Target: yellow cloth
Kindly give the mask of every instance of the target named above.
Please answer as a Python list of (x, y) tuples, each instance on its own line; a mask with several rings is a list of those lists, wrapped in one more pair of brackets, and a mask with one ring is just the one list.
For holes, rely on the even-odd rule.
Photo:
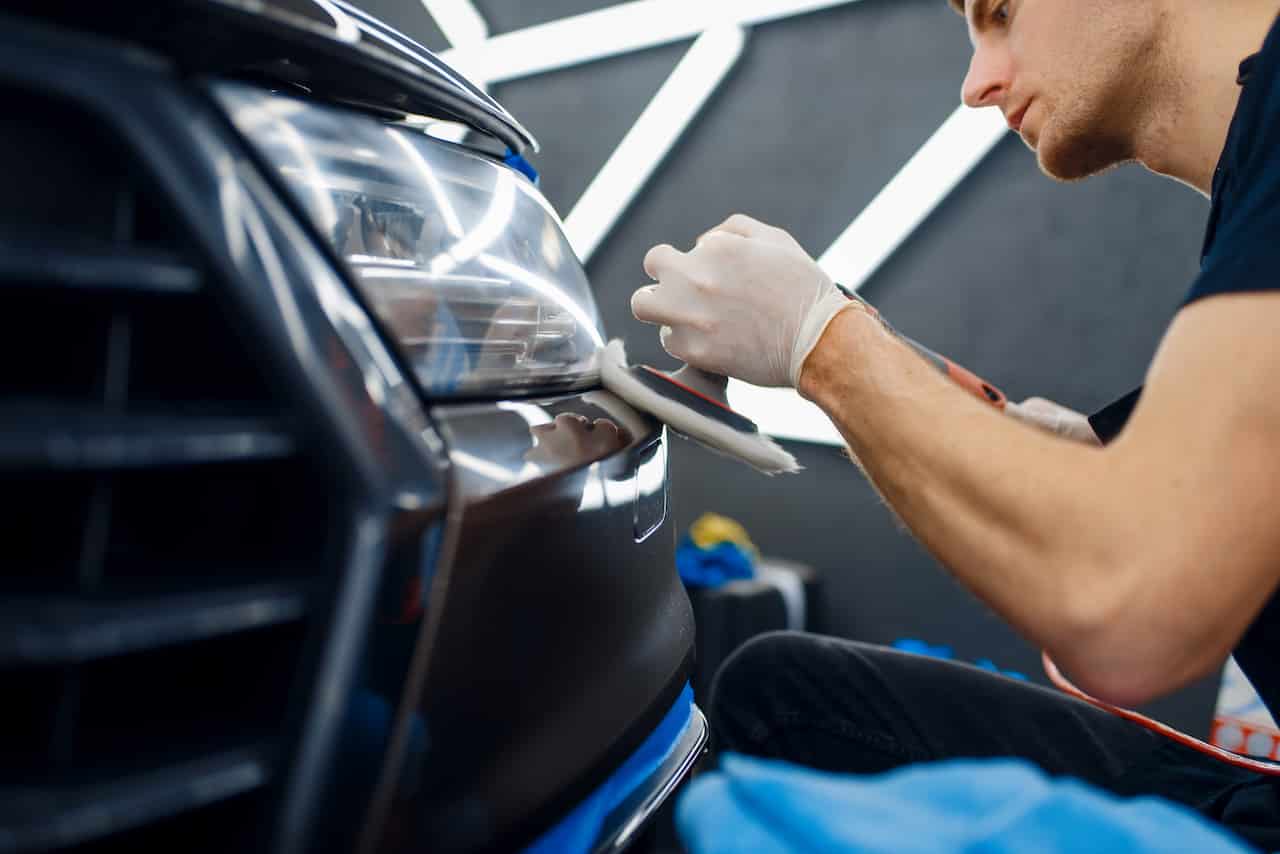
[(714, 513), (704, 513), (691, 525), (689, 533), (691, 541), (700, 549), (709, 549), (722, 542), (731, 542), (752, 555), (758, 557), (759, 551), (749, 537), (744, 527), (733, 519)]

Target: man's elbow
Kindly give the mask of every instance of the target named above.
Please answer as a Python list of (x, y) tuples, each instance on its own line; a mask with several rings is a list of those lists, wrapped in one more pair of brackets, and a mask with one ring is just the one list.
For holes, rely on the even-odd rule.
[(1144, 666), (1131, 666), (1113, 661), (1089, 661), (1066, 666), (1070, 671), (1069, 676), (1079, 689), (1101, 701), (1124, 708), (1137, 708), (1171, 693), (1182, 685), (1169, 674)]
[(1212, 672), (1225, 655), (1218, 644), (1190, 625), (1183, 631), (1169, 613), (1156, 613), (1149, 596), (1136, 601), (1112, 592), (1093, 593), (1084, 602), (1077, 598), (1064, 608), (1067, 624), (1051, 654), (1071, 680), (1083, 691), (1110, 704), (1130, 708), (1143, 705), (1173, 692)]

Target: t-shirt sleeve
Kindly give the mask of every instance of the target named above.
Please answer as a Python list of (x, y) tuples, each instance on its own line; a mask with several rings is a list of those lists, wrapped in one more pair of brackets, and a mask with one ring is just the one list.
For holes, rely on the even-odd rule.
[(1280, 289), (1280, 49), (1280, 45), (1269, 44), (1248, 85), (1259, 89), (1247, 93), (1248, 112), (1243, 116), (1242, 140), (1237, 161), (1233, 164), (1232, 193), (1223, 208), (1212, 248), (1202, 261), (1201, 270), (1190, 291), (1186, 303), (1217, 294)]

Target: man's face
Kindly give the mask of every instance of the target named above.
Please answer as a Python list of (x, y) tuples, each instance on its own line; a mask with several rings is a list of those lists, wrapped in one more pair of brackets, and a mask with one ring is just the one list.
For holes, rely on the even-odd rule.
[(1156, 7), (1159, 0), (965, 0), (965, 8), (974, 55), (963, 86), (963, 99), (970, 106), (998, 106), (1029, 147), (1036, 151), (1042, 171), (1064, 181), (1086, 177), (1134, 157), (1134, 135), (1149, 98), (1161, 18)]

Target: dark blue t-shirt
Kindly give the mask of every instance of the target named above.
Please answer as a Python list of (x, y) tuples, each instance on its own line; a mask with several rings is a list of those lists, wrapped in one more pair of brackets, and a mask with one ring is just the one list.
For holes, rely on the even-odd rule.
[[(1261, 51), (1240, 64), (1238, 81), (1243, 88), (1213, 180), (1211, 208), (1203, 244), (1200, 271), (1183, 304), (1225, 293), (1280, 289), (1280, 22), (1270, 30)], [(1280, 595), (1278, 591), (1248, 629), (1233, 653), (1273, 716), (1280, 720)], [(1104, 443), (1117, 434), (1142, 393), (1140, 389), (1090, 417), (1090, 422)]]
[[(1241, 63), (1238, 80), (1243, 87), (1213, 181), (1211, 209), (1201, 256), (1201, 268), (1185, 303), (1223, 293), (1280, 289), (1280, 23), (1273, 26), (1260, 52)], [(1280, 718), (1280, 593), (1276, 593), (1233, 651), (1236, 659), (1275, 718)]]
[(1213, 180), (1211, 208), (1201, 255), (1201, 269), (1187, 297), (1186, 304), (1207, 296), (1230, 292), (1280, 289), (1280, 26), (1273, 26), (1260, 52), (1241, 63), (1238, 79), (1243, 88)]

